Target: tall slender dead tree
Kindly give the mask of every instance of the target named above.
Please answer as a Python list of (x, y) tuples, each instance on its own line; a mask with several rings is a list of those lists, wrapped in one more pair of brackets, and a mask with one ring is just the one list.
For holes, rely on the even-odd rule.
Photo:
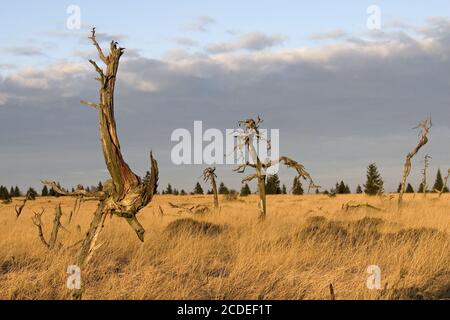
[(447, 175), (444, 178), (443, 185), (441, 189), (440, 191), (439, 189), (439, 198), (441, 198), (442, 194), (446, 191), (448, 183), (448, 181), (450, 177), (450, 169), (449, 167)]
[(73, 192), (67, 192), (58, 187), (55, 182), (47, 181), (42, 182), (47, 185), (53, 187), (56, 192), (63, 195), (75, 196), (99, 200), (98, 206), (82, 244), (81, 250), (77, 259), (76, 263), (81, 269), (86, 265), (97, 247), (95, 243), (103, 226), (106, 216), (111, 215), (124, 218), (137, 235), (140, 240), (144, 241), (144, 229), (137, 219), (137, 215), (140, 210), (150, 203), (157, 189), (158, 177), (158, 165), (150, 152), (151, 176), (145, 182), (132, 171), (124, 160), (122, 155), (118, 137), (116, 131), (116, 124), (114, 114), (114, 91), (120, 59), (124, 52), (124, 48), (118, 47), (118, 43), (113, 40), (110, 44), (110, 53), (106, 56), (96, 39), (95, 27), (89, 38), (95, 47), (101, 60), (106, 66), (106, 70), (102, 69), (93, 60), (89, 60), (98, 74), (97, 79), (100, 83), (99, 102), (95, 103), (83, 101), (81, 103), (90, 106), (98, 111), (101, 143), (104, 157), (111, 179), (105, 182), (102, 191), (91, 192), (84, 190), (77, 190)]
[(425, 199), (427, 194), (428, 189), (427, 178), (427, 172), (429, 165), (429, 161), (431, 158), (432, 157), (427, 154), (424, 158), (424, 167), (421, 171), (422, 175), (422, 181), (423, 195)]
[(411, 171), (411, 161), (413, 157), (417, 154), (422, 147), (428, 143), (428, 137), (429, 131), (432, 126), (432, 121), (431, 116), (419, 123), (419, 125), (415, 129), (420, 129), (419, 135), (420, 139), (417, 145), (411, 152), (407, 154), (404, 164), (403, 173), (401, 184), (400, 192), (398, 200), (398, 205), (400, 209), (403, 199), (403, 194), (405, 193), (406, 187), (407, 179)]
[(207, 167), (203, 172), (202, 176), (205, 182), (211, 181), (210, 182), (211, 184), (214, 197), (214, 206), (217, 210), (219, 207), (218, 194), (216, 182), (217, 175), (215, 173), (216, 168), (214, 167)]
[[(267, 213), (266, 195), (265, 186), (267, 171), (269, 168), (280, 163), (284, 164), (289, 168), (294, 168), (297, 172), (297, 179), (303, 178), (309, 182), (309, 191), (313, 188), (320, 188), (320, 186), (315, 185), (310, 175), (301, 164), (285, 156), (282, 156), (277, 159), (262, 161), (259, 157), (253, 143), (256, 137), (256, 142), (262, 139), (266, 139), (260, 134), (259, 127), (263, 121), (259, 116), (256, 120), (252, 119), (243, 120), (238, 122), (243, 131), (238, 133), (238, 140), (242, 141), (236, 145), (236, 148), (248, 150), (249, 157), (253, 161), (248, 161), (244, 164), (238, 166), (234, 171), (240, 173), (244, 173), (246, 168), (250, 167), (255, 169), (255, 173), (247, 176), (242, 179), (242, 183), (250, 182), (254, 179), (257, 179), (258, 191), (260, 199), (259, 206), (260, 220), (265, 220)], [(267, 142), (270, 149), (270, 141)]]

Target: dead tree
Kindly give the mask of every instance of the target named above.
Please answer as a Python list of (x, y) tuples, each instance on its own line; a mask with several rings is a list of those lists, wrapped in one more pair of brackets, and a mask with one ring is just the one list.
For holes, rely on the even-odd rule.
[(217, 175), (215, 173), (216, 168), (211, 167), (207, 167), (203, 172), (202, 176), (205, 182), (211, 181), (210, 182), (211, 184), (214, 197), (214, 206), (217, 210), (219, 207), (218, 194), (216, 182)]
[(439, 194), (439, 198), (441, 198), (442, 194), (444, 193), (446, 189), (448, 184), (448, 180), (450, 177), (450, 169), (448, 169), (448, 172), (445, 178), (444, 177), (444, 182), (442, 187), (441, 190), (438, 190)]
[(46, 209), (42, 209), (41, 212), (34, 212), (34, 216), (32, 220), (38, 230), (38, 235), (41, 241), (48, 249), (53, 250), (56, 244), (59, 230), (62, 226), (60, 221), (62, 214), (62, 209), (59, 203), (55, 208), (55, 215), (53, 223), (52, 231), (50, 237), (48, 241), (45, 239), (42, 220), (42, 216)]
[(18, 219), (22, 212), (22, 211), (26, 204), (28, 200), (28, 196), (27, 198), (26, 196), (22, 204), (20, 205), (16, 205), (15, 207), (16, 219)]
[(415, 129), (420, 129), (419, 136), (420, 137), (419, 142), (415, 148), (411, 152), (407, 154), (404, 164), (403, 174), (401, 184), (400, 192), (398, 200), (398, 204), (399, 208), (402, 206), (403, 196), (405, 192), (407, 179), (411, 171), (411, 161), (413, 157), (417, 154), (422, 147), (428, 143), (428, 135), (429, 131), (432, 126), (432, 121), (431, 116), (421, 122)]
[[(297, 172), (297, 179), (303, 178), (309, 182), (309, 191), (313, 188), (320, 188), (320, 186), (315, 185), (310, 175), (301, 164), (287, 157), (282, 156), (278, 159), (262, 161), (257, 154), (253, 141), (256, 137), (256, 142), (265, 138), (260, 134), (259, 127), (263, 120), (258, 116), (257, 120), (249, 119), (243, 121), (239, 121), (239, 125), (243, 130), (243, 132), (239, 132), (237, 136), (241, 143), (237, 144), (236, 148), (245, 149), (248, 153), (251, 160), (237, 167), (234, 171), (240, 173), (244, 173), (247, 167), (255, 168), (255, 173), (248, 175), (242, 179), (242, 184), (257, 179), (258, 191), (260, 199), (259, 205), (260, 220), (264, 220), (267, 214), (266, 197), (265, 184), (268, 169), (276, 164), (283, 163), (289, 168), (294, 168)], [(270, 149), (270, 141), (267, 142)]]
[(429, 161), (431, 158), (432, 157), (427, 154), (424, 158), (424, 167), (421, 171), (422, 175), (422, 181), (423, 195), (425, 199), (427, 194), (428, 189), (427, 180), (427, 172), (429, 165)]
[[(85, 267), (97, 247), (96, 242), (105, 220), (108, 215), (124, 218), (137, 235), (140, 240), (144, 241), (144, 229), (137, 219), (137, 215), (141, 209), (150, 203), (156, 190), (158, 181), (158, 165), (150, 152), (151, 173), (149, 178), (144, 181), (131, 170), (123, 158), (116, 130), (116, 124), (114, 114), (114, 91), (120, 59), (124, 52), (124, 48), (118, 47), (118, 43), (113, 40), (110, 44), (110, 53), (106, 55), (96, 40), (95, 27), (89, 38), (96, 48), (101, 61), (106, 65), (106, 69), (101, 69), (94, 60), (89, 60), (98, 74), (97, 79), (100, 83), (99, 96), (99, 102), (95, 103), (83, 101), (81, 103), (96, 109), (99, 115), (99, 125), (102, 148), (104, 157), (111, 179), (104, 183), (103, 191), (90, 192), (85, 190), (77, 190), (73, 192), (66, 192), (60, 188), (53, 182), (43, 181), (46, 185), (53, 187), (56, 192), (64, 195), (81, 197), (100, 200), (98, 206), (82, 244), (76, 263), (81, 268)], [(81, 294), (76, 298), (80, 298)]]
[(74, 204), (73, 208), (70, 212), (67, 224), (70, 224), (74, 215), (78, 213), (81, 207), (81, 205), (84, 201), (83, 197), (77, 197)]

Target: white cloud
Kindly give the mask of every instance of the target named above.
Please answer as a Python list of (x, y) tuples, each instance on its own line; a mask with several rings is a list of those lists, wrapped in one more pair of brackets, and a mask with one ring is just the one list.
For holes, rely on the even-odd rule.
[(39, 48), (31, 46), (15, 46), (17, 47), (12, 47), (0, 48), (0, 53), (13, 55), (18, 56), (39, 56), (44, 55), (44, 52)]
[(281, 35), (267, 35), (263, 33), (259, 32), (253, 32), (240, 36), (236, 41), (217, 43), (208, 45), (206, 50), (211, 53), (220, 53), (241, 50), (258, 51), (278, 45), (282, 44), (286, 38)]
[(323, 33), (319, 33), (311, 35), (309, 38), (312, 40), (332, 40), (341, 39), (347, 36), (348, 35), (345, 31), (341, 29), (339, 29), (332, 31)]
[(143, 78), (133, 73), (125, 72), (121, 73), (121, 77), (126, 84), (130, 87), (136, 90), (143, 92), (155, 92), (159, 90), (159, 86), (154, 82), (150, 80), (146, 79)]
[(186, 37), (177, 37), (179, 38), (175, 38), (175, 42), (179, 45), (189, 47), (195, 47), (199, 45), (200, 44), (196, 41), (190, 38)]
[(194, 21), (186, 25), (182, 28), (186, 31), (191, 31), (204, 32), (208, 31), (208, 27), (216, 22), (212, 17), (206, 16), (200, 16)]

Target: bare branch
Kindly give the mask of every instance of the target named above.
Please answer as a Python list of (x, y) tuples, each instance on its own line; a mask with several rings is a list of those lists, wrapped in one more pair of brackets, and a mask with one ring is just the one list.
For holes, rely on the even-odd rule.
[(96, 109), (100, 108), (99, 107), (99, 105), (94, 103), (82, 100), (81, 102), (80, 100), (80, 103)]
[(273, 161), (269, 161), (266, 165), (264, 165), (265, 168), (269, 168), (277, 164), (278, 163), (283, 163), (289, 168), (293, 168), (297, 171), (298, 177), (298, 178), (302, 178), (307, 181), (309, 182), (309, 186), (308, 191), (315, 188), (316, 189), (320, 188), (320, 186), (316, 185), (310, 175), (306, 170), (304, 166), (296, 161), (287, 157), (283, 156), (277, 160)]
[(22, 204), (20, 205), (16, 205), (15, 208), (16, 215), (16, 219), (18, 219), (22, 212), (23, 208), (24, 208), (27, 201), (28, 201), (28, 197), (25, 197), (25, 198)]
[(101, 48), (96, 39), (95, 31), (95, 27), (94, 27), (91, 32), (91, 37), (88, 38), (91, 39), (94, 45), (97, 49), (100, 59), (106, 64), (108, 64), (108, 60), (106, 56), (104, 54)]
[(49, 249), (49, 245), (45, 239), (44, 235), (43, 234), (43, 226), (41, 218), (46, 209), (42, 208), (41, 212), (34, 212), (34, 217), (32, 217), (32, 220), (34, 224), (37, 228), (38, 230), (38, 234), (39, 238), (44, 245), (45, 246)]
[(248, 175), (241, 180), (241, 183), (244, 183), (249, 182), (253, 180), (258, 178), (258, 175), (256, 174), (252, 174)]
[(64, 196), (79, 196), (100, 199), (104, 198), (106, 195), (106, 193), (102, 191), (91, 192), (81, 189), (79, 189), (73, 192), (69, 192), (65, 191), (58, 186), (54, 181), (42, 180), (41, 183), (50, 187), (57, 193)]

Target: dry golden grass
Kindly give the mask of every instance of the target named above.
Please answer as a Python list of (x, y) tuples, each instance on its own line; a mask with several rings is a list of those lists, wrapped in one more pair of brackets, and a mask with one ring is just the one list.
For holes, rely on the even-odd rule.
[[(212, 196), (158, 196), (139, 216), (146, 230), (146, 241), (142, 245), (124, 220), (114, 217), (107, 220), (99, 241), (104, 243), (81, 276), (87, 287), (83, 299), (329, 299), (328, 284), (333, 284), (337, 299), (387, 299), (450, 298), (450, 198), (447, 194), (438, 201), (435, 194), (427, 198), (406, 196), (404, 209), (400, 214), (396, 209), (396, 199), (350, 195), (333, 198), (321, 195), (307, 196), (268, 196), (268, 220), (257, 224), (257, 196), (252, 196), (234, 201), (222, 201), (220, 213), (192, 216), (169, 207), (168, 203), (212, 205)], [(78, 215), (74, 216), (71, 224), (67, 226), (67, 218), (75, 200), (71, 198), (39, 198), (28, 203), (19, 219), (15, 219), (14, 206), (19, 200), (0, 207), (0, 299), (69, 299), (71, 293), (66, 287), (66, 269), (74, 260), (79, 248), (63, 249), (82, 239), (96, 206), (95, 202), (84, 203)], [(32, 214), (43, 206), (46, 210), (43, 219), (47, 238), (51, 227), (55, 205), (60, 202), (63, 208), (62, 222), (69, 231), (60, 230), (61, 249), (50, 252), (39, 242), (36, 229), (31, 220)], [(369, 290), (366, 286), (368, 265), (378, 265), (381, 269), (383, 290)], [(380, 212), (366, 208), (344, 211), (342, 205), (350, 201), (361, 203), (368, 202), (384, 210)], [(171, 223), (182, 218), (191, 218), (201, 222), (210, 222), (210, 226), (190, 221)], [(159, 214), (159, 205), (164, 209), (164, 217)]]

